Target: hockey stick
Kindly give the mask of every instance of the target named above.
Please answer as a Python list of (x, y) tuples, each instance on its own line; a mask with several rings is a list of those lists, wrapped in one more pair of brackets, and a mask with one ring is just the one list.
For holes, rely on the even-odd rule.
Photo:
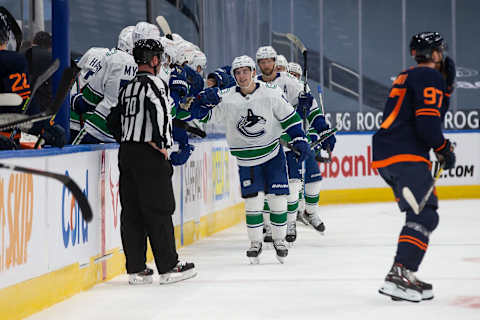
[(177, 127), (181, 128), (191, 133), (200, 137), (200, 138), (204, 138), (206, 137), (206, 133), (202, 129), (192, 126), (190, 126), (187, 122), (174, 118), (173, 121), (173, 125)]
[(21, 110), (24, 114), (28, 109), (28, 105), (29, 106), (35, 94), (39, 87), (53, 75), (58, 69), (60, 65), (60, 63), (59, 59), (56, 59), (42, 74), (38, 76), (36, 80), (31, 93), (29, 97), (25, 102)]
[[(318, 85), (317, 87), (317, 91), (319, 95), (319, 101), (320, 105), (321, 113), (322, 116), (326, 116), (325, 115), (323, 100), (323, 93), (321, 85)], [(320, 155), (320, 158), (328, 160), (325, 162), (331, 162), (331, 151), (330, 146), (327, 147), (327, 151), (328, 157), (326, 158), (322, 158)]]
[[(313, 149), (324, 141), (331, 136), (335, 134), (338, 130), (337, 128), (330, 128), (332, 129), (325, 130), (319, 137), (319, 139), (314, 142), (310, 145), (310, 148)], [(280, 139), (280, 144), (285, 147), (289, 148), (299, 157), (300, 153), (293, 145), (293, 144), (282, 139)], [(316, 156), (316, 160), (320, 162), (330, 162), (331, 160), (332, 159)]]
[(21, 29), (16, 20), (13, 16), (5, 7), (1, 6), (0, 9), (0, 14), (4, 14), (7, 18), (10, 27), (13, 34), (15, 38), (16, 44), (16, 51), (18, 52), (20, 49), (22, 42), (23, 38), (23, 34)]
[(432, 183), (427, 192), (422, 198), (419, 204), (417, 201), (412, 191), (406, 186), (402, 188), (402, 194), (407, 203), (408, 203), (414, 212), (414, 213), (418, 215), (424, 208), (429, 198), (435, 187), (435, 185), (443, 170), (443, 163), (441, 163)]
[(61, 182), (72, 194), (76, 200), (81, 210), (82, 215), (85, 221), (89, 222), (93, 219), (93, 214), (89, 203), (87, 198), (73, 179), (66, 175), (30, 168), (0, 163), (0, 168), (6, 169), (14, 171), (37, 175), (55, 179)]
[(172, 33), (169, 25), (167, 21), (164, 16), (157, 16), (156, 21), (161, 31), (164, 33), (165, 37), (171, 40), (173, 40)]
[(307, 68), (307, 54), (308, 52), (305, 46), (299, 38), (295, 35), (291, 33), (287, 33), (286, 36), (302, 54), (304, 60), (303, 71), (305, 79), (304, 86), (304, 91), (306, 94), (307, 90), (308, 73)]
[[(49, 122), (53, 122), (55, 118), (57, 113), (64, 101), (70, 90), (79, 71), (80, 70), (74, 67), (69, 67), (64, 69), (61, 80), (57, 89), (56, 93), (55, 98), (52, 105), (54, 110), (57, 110), (57, 112), (53, 113)], [(43, 137), (39, 137), (35, 144), (34, 149), (37, 149), (44, 141)]]
[[(55, 99), (50, 108), (43, 112), (32, 116), (26, 115), (22, 113), (4, 114), (1, 115), (0, 127), (0, 131), (6, 130), (18, 127), (23, 131), (26, 131), (31, 128), (34, 123), (48, 119), (50, 119), (57, 113), (61, 106), (65, 97), (65, 91), (68, 93), (69, 88), (71, 80), (68, 76), (64, 77), (62, 74), (62, 79), (58, 89)], [(68, 72), (64, 72), (64, 74), (71, 74)]]
[(18, 94), (12, 93), (3, 93), (1, 94), (0, 95), (0, 106), (16, 106), (20, 105), (23, 101), (23, 99)]

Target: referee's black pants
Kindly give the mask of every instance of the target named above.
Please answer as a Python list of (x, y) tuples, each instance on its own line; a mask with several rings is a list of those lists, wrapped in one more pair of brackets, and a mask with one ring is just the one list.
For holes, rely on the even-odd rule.
[(145, 238), (149, 238), (158, 272), (164, 273), (172, 269), (178, 263), (178, 255), (176, 250), (173, 225), (171, 216), (175, 209), (175, 202), (171, 178), (173, 173), (173, 169), (169, 161), (158, 151), (146, 143), (125, 142), (120, 145), (119, 153), (120, 187), (120, 199), (122, 208), (121, 215), (121, 237), (126, 260), (127, 273), (136, 273), (142, 271), (146, 268), (146, 254), (147, 246)]

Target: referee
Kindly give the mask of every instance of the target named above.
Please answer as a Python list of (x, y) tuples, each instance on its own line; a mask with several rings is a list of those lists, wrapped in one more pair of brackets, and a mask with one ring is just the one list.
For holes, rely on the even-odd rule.
[(126, 267), (130, 284), (138, 284), (153, 283), (153, 270), (146, 267), (146, 238), (149, 238), (161, 284), (176, 282), (193, 277), (196, 273), (193, 263), (179, 262), (176, 250), (172, 218), (175, 208), (174, 194), (171, 180), (173, 169), (168, 157), (168, 150), (172, 145), (172, 120), (171, 115), (172, 101), (169, 95), (168, 87), (162, 80), (155, 76), (160, 68), (163, 49), (159, 40), (145, 39), (136, 42), (132, 53), (139, 68), (135, 78), (120, 90), (117, 109), (121, 114), (121, 134), (119, 154), (121, 217), (121, 237), (126, 260)]

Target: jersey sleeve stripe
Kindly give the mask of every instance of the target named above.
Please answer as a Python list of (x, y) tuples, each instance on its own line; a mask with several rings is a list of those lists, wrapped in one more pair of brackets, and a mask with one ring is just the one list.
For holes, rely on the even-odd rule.
[(412, 154), (399, 154), (382, 160), (374, 161), (372, 163), (372, 168), (380, 168), (385, 167), (391, 165), (395, 163), (404, 162), (424, 162), (428, 164), (430, 168), (431, 166), (431, 162), (426, 158), (418, 155)]
[(88, 104), (96, 106), (103, 98), (103, 97), (92, 90), (88, 84), (83, 90), (82, 93), (84, 99)]
[(441, 146), (433, 150), (436, 152), (440, 151), (441, 150), (446, 146), (447, 140), (444, 140), (444, 141)]
[(283, 129), (286, 130), (295, 125), (301, 123), (301, 119), (299, 115), (294, 111), (291, 115), (291, 116), (280, 122)]
[(315, 119), (315, 118), (321, 115), (321, 112), (319, 108), (315, 108), (315, 109), (312, 110), (314, 111), (311, 111), (307, 118), (307, 121), (308, 119), (309, 123), (312, 123)]

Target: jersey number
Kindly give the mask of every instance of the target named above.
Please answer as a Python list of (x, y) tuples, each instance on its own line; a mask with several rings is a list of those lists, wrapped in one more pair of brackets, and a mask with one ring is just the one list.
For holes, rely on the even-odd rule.
[[(426, 87), (423, 92), (424, 98), (424, 104), (429, 105), (433, 105), (437, 104), (437, 108), (441, 108), (442, 104), (443, 96), (443, 92), (440, 90), (434, 87)], [(437, 101), (437, 99), (438, 100), (438, 104)], [(438, 95), (438, 99), (437, 98)]]
[[(27, 78), (25, 73), (14, 73), (16, 74), (11, 74), (9, 77), (9, 79), (14, 79), (14, 82), (12, 86), (11, 85), (12, 92), (16, 92), (21, 90), (30, 88), (30, 86), (27, 81)], [(23, 82), (22, 80), (23, 78)]]
[(398, 115), (405, 96), (407, 89), (405, 88), (392, 88), (389, 95), (389, 98), (393, 98), (398, 97), (397, 101), (394, 108), (390, 114), (383, 123), (382, 122), (381, 128), (386, 129), (388, 129), (394, 121)]

